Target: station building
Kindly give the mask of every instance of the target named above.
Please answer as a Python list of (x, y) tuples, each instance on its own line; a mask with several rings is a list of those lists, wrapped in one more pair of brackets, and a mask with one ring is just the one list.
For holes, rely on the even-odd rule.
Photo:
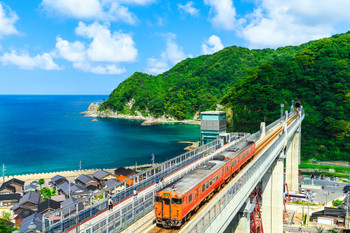
[(204, 111), (206, 112), (201, 112), (201, 145), (203, 145), (213, 140), (218, 139), (219, 139), (220, 135), (222, 135), (226, 134), (226, 112), (224, 111)]

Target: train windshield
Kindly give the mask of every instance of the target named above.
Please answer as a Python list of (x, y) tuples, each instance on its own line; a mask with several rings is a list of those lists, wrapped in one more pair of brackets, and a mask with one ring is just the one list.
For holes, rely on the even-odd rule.
[(172, 198), (172, 204), (182, 204), (182, 199), (176, 198)]
[(155, 196), (155, 202), (162, 202), (162, 198), (158, 196)]

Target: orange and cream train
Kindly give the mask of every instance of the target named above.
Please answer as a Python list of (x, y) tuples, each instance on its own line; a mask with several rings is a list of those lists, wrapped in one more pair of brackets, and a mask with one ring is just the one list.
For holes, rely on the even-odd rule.
[(184, 222), (190, 218), (194, 211), (195, 211), (199, 208), (200, 204), (210, 198), (215, 191), (222, 187), (224, 183), (229, 181), (254, 155), (255, 151), (255, 143), (248, 141), (242, 141), (230, 147), (220, 154), (182, 178), (170, 185), (155, 193), (155, 208), (156, 224), (164, 227), (181, 226)]

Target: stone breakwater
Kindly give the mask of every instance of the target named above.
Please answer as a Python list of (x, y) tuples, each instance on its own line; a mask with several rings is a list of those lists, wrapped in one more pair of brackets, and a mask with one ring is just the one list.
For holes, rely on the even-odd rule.
[[(42, 178), (46, 180), (48, 180), (55, 176), (55, 175), (59, 175), (63, 176), (67, 178), (75, 178), (83, 174), (92, 176), (91, 175), (98, 171), (103, 170), (104, 170), (113, 174), (114, 174), (114, 170), (117, 168), (101, 169), (87, 169), (81, 170), (63, 171), (59, 171), (53, 172), (43, 173), (25, 174), (21, 175), (5, 176), (5, 181), (10, 180), (8, 179), (16, 178), (23, 181), (37, 181)], [(152, 164), (143, 164), (145, 165), (141, 165), (137, 166), (137, 170), (148, 168), (152, 166)], [(128, 166), (130, 167), (126, 167), (126, 168), (135, 169), (135, 166)]]
[(86, 117), (91, 117), (98, 118), (96, 117), (105, 118), (117, 118), (122, 119), (137, 120), (141, 120), (143, 121), (142, 125), (146, 126), (158, 124), (174, 123), (191, 124), (200, 125), (200, 121), (194, 120), (182, 120), (184, 121), (177, 120), (171, 117), (162, 116), (162, 117), (157, 118), (150, 116), (144, 117), (140, 112), (136, 111), (135, 110), (136, 115), (131, 115), (121, 114), (111, 110), (98, 111), (98, 103), (94, 104), (95, 103), (91, 103), (87, 111), (85, 112), (80, 112)]

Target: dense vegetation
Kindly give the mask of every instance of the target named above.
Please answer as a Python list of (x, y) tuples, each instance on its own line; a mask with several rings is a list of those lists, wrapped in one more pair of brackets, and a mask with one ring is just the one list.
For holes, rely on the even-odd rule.
[(257, 130), (260, 122), (266, 120), (268, 124), (278, 118), (280, 113), (280, 103), (290, 106), (291, 100), (301, 100), (307, 114), (302, 128), (302, 150), (303, 158), (312, 158), (332, 160), (350, 160), (350, 32), (328, 38), (310, 42), (299, 46), (289, 46), (277, 49), (251, 50), (235, 46), (226, 48), (212, 55), (202, 56), (182, 61), (168, 71), (157, 76), (153, 76), (142, 73), (136, 73), (119, 85), (111, 94), (108, 100), (101, 105), (99, 110), (111, 110), (134, 115), (136, 110), (145, 115), (149, 114), (156, 116), (166, 115), (181, 119), (190, 119), (199, 111), (215, 109), (217, 103), (222, 104), (230, 112), (228, 126), (232, 131), (246, 131), (253, 132)]
[(350, 154), (350, 33), (316, 41), (296, 54), (293, 58), (283, 61), (268, 62), (252, 69), (230, 89), (221, 102), (231, 108), (233, 113), (231, 123), (231, 127), (236, 130), (246, 130), (253, 131), (257, 129), (259, 121), (263, 121), (264, 116), (271, 122), (279, 116), (279, 103), (288, 104), (291, 99), (300, 99), (307, 113), (302, 130), (302, 142), (303, 158), (314, 158), (328, 160), (350, 160)]
[[(232, 85), (239, 79), (252, 67), (263, 64), (268, 61), (279, 59), (284, 60), (293, 56), (306, 45), (298, 47), (289, 46), (275, 50), (270, 49), (258, 50), (250, 50), (246, 48), (238, 47), (228, 47), (212, 55), (206, 55), (191, 59), (187, 59), (179, 63), (168, 71), (157, 76), (148, 75), (143, 73), (135, 73), (119, 85), (111, 94), (108, 100), (101, 105), (100, 110), (108, 109), (120, 112), (126, 114), (135, 114), (136, 110), (147, 116), (149, 111), (153, 116), (160, 116), (165, 115), (174, 117), (178, 119), (192, 119), (196, 112), (211, 109), (217, 103), (220, 98), (224, 96)], [(126, 104), (133, 100), (135, 100), (131, 108)]]

